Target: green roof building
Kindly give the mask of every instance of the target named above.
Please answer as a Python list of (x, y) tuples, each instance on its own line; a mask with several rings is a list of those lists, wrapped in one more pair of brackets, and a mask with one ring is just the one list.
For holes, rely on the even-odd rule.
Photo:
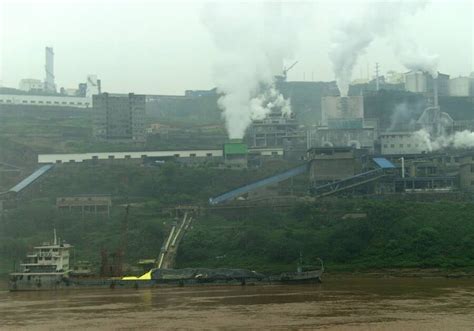
[(234, 167), (247, 167), (247, 160), (248, 150), (247, 145), (241, 142), (241, 140), (232, 140), (228, 143), (225, 143), (223, 147), (223, 152), (225, 164)]

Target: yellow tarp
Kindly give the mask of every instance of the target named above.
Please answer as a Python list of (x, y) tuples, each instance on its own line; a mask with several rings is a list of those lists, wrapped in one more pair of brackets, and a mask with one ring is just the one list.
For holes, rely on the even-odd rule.
[(151, 270), (139, 277), (133, 276), (128, 276), (122, 277), (122, 280), (151, 280)]

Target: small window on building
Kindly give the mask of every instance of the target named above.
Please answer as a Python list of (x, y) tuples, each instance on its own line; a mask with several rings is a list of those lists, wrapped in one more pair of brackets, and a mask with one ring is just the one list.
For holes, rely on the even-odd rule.
[(460, 157), (454, 157), (454, 162), (459, 163), (460, 159)]
[(180, 154), (174, 154), (174, 157), (180, 157)]
[(395, 145), (393, 144), (390, 145), (391, 148), (395, 148)]
[(208, 157), (212, 157), (213, 156), (212, 153), (206, 153), (207, 158)]
[(0, 99), (0, 103), (1, 101), (3, 104), (4, 100), (2, 99)]
[(190, 156), (191, 157), (196, 157), (196, 154), (195, 153), (191, 153)]
[(388, 148), (388, 145), (386, 144), (383, 145), (384, 148)]
[(28, 103), (28, 101), (27, 100), (23, 100), (22, 103)]
[(131, 159), (131, 155), (125, 155), (125, 159)]
[(69, 102), (70, 105), (74, 105), (76, 103), (72, 102)]
[(41, 101), (38, 101), (39, 104), (43, 104), (45, 102)]
[(7, 103), (12, 103), (12, 100), (6, 100)]
[(108, 159), (113, 159), (116, 157), (114, 155), (110, 155), (109, 154)]
[(54, 104), (59, 104), (59, 102), (58, 101), (54, 101)]
[(411, 146), (411, 144), (407, 144), (407, 147), (410, 148)]
[(76, 104), (81, 105), (82, 105), (82, 102), (79, 102)]
[(37, 102), (33, 100), (30, 101), (31, 104), (35, 104)]
[(419, 144), (415, 144), (415, 147), (419, 147)]
[(278, 152), (277, 151), (273, 151), (272, 150), (271, 155), (276, 156), (278, 155)]
[(46, 101), (46, 104), (51, 104), (51, 101)]
[(62, 102), (63, 105), (66, 105), (68, 103), (66, 102)]
[(403, 144), (399, 144), (399, 147), (402, 148), (405, 146)]
[(474, 172), (474, 164), (473, 166), (471, 163), (470, 168), (471, 173)]

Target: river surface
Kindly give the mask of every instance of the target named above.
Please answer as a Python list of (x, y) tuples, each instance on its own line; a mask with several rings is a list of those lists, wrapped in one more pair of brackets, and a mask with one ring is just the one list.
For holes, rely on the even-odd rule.
[(67, 329), (90, 330), (138, 329), (142, 330), (201, 329), (258, 329), (263, 330), (276, 329), (375, 330), (474, 330), (474, 280), (466, 279), (349, 278), (332, 278), (328, 275), (321, 285), (283, 286), (279, 285), (251, 286), (225, 286), (158, 288), (153, 289), (77, 290), (50, 292), (10, 292), (0, 289), (0, 330), (63, 330)]

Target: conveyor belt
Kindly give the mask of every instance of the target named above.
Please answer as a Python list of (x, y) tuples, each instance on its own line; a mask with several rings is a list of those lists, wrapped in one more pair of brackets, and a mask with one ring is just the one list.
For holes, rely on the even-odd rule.
[(215, 197), (209, 198), (209, 204), (216, 205), (226, 201), (234, 199), (247, 193), (254, 190), (264, 187), (268, 185), (275, 184), (290, 178), (306, 172), (308, 167), (306, 164), (290, 169), (276, 175), (262, 179), (257, 181), (238, 188), (232, 190)]

